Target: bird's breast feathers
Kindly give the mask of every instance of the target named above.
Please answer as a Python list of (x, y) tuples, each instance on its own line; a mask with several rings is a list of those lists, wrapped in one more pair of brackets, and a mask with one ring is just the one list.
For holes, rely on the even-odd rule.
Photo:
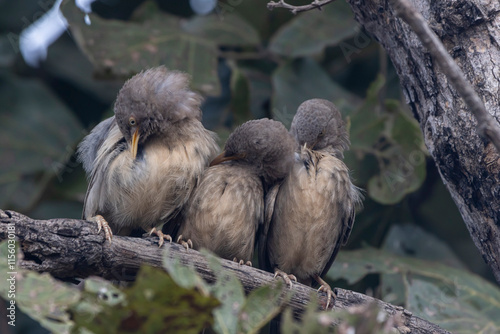
[[(101, 188), (99, 202), (100, 204), (96, 211), (106, 211), (113, 212), (115, 216), (113, 220), (121, 221), (124, 226), (138, 223), (136, 217), (141, 217), (143, 228), (147, 229), (159, 221), (163, 221), (175, 214), (187, 201), (198, 178), (203, 172), (211, 158), (216, 154), (215, 141), (200, 142), (193, 139), (178, 140), (174, 145), (167, 145), (160, 140), (151, 139), (140, 147), (140, 154), (134, 160), (129, 149), (119, 149), (120, 145), (127, 146), (120, 135), (118, 127), (115, 127), (110, 135), (102, 146), (99, 153), (103, 156), (112, 149), (119, 150), (113, 160), (103, 164), (103, 168), (107, 169), (107, 177), (98, 184), (92, 186)], [(119, 198), (113, 202), (104, 200), (106, 198)], [(137, 201), (138, 197), (142, 201)]]

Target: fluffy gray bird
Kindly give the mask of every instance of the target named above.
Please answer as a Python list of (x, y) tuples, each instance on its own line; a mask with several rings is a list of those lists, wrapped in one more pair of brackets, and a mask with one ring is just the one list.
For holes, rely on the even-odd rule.
[[(157, 67), (139, 73), (126, 82), (118, 94), (114, 107), (115, 115), (98, 124), (79, 146), (78, 154), (89, 179), (89, 184), (84, 203), (83, 218), (96, 221), (100, 231), (103, 227), (107, 239), (111, 241), (112, 234), (129, 235), (132, 230), (140, 228), (158, 235), (160, 247), (164, 239), (161, 229), (164, 224), (174, 219), (187, 201), (198, 179), (219, 150), (213, 133), (205, 129), (201, 123), (200, 96), (189, 89), (189, 79), (186, 74), (168, 70), (164, 67)], [(171, 242), (171, 236), (166, 236)]]
[(206, 170), (192, 196), (185, 212), (185, 218), (180, 231), (180, 239), (190, 239), (195, 249), (205, 248), (224, 258), (250, 264), (253, 256), (256, 232), (264, 217), (264, 190), (278, 180), (284, 178), (290, 170), (293, 161), (295, 142), (286, 129), (280, 122), (267, 119), (249, 121), (240, 126), (231, 134), (226, 143), (224, 152), (212, 161), (210, 168)]
[(275, 276), (281, 276), (289, 286), (292, 279), (311, 286), (313, 279), (321, 285), (319, 290), (327, 293), (327, 309), (330, 304), (331, 299), (335, 300), (335, 295), (331, 288), (321, 277), (328, 271), (334, 260), (340, 247), (346, 243), (353, 225), (356, 207), (361, 203), (360, 190), (352, 184), (347, 166), (343, 162), (343, 151), (349, 147), (348, 135), (338, 109), (329, 101), (318, 99), (312, 99), (301, 104), (293, 120), (290, 132), (296, 140), (298, 149), (292, 170), (284, 182), (273, 187), (266, 196), (266, 215), (265, 224), (259, 242), (259, 263), (264, 269), (275, 272)]

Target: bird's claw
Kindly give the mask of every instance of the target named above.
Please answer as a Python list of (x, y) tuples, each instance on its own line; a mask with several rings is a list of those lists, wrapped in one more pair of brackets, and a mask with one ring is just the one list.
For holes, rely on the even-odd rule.
[(336, 295), (334, 291), (327, 285), (328, 286), (322, 285), (321, 285), (318, 290), (318, 292), (324, 291), (327, 295), (327, 303), (325, 308), (327, 311), (328, 307), (329, 309), (330, 303), (333, 299), (332, 308), (335, 303), (336, 297)]
[(156, 227), (153, 227), (149, 233), (150, 237), (152, 234), (156, 234), (159, 238), (159, 242), (158, 243), (160, 248), (163, 244), (165, 239), (169, 241), (170, 243), (172, 242), (172, 238), (171, 236), (167, 234), (168, 235), (162, 234), (164, 233), (160, 230), (157, 230)]
[(315, 280), (322, 285), (316, 290), (319, 292), (325, 292), (327, 296), (327, 301), (325, 309), (326, 310), (330, 307), (330, 302), (332, 302), (331, 304), (332, 308), (335, 304), (336, 296), (337, 298), (336, 293), (332, 290), (328, 283), (327, 283), (322, 279), (318, 276), (317, 277), (316, 275)]
[(111, 243), (113, 234), (111, 229), (108, 223), (104, 218), (104, 217), (100, 215), (97, 215), (93, 217), (89, 220), (96, 222), (98, 226), (98, 231), (97, 233), (99, 234), (101, 230), (104, 230), (105, 238), (107, 240)]
[(297, 278), (292, 274), (287, 274), (284, 272), (278, 269), (275, 269), (274, 279), (275, 278), (279, 276), (283, 279), (286, 285), (291, 289), (292, 287), (292, 280), (296, 282), (297, 282)]
[(237, 262), (240, 265), (246, 265), (252, 267), (253, 265), (251, 261), (246, 261), (245, 263), (245, 261), (241, 259), (239, 261), (235, 256), (233, 259), (233, 262)]
[(184, 242), (182, 234), (181, 236), (180, 234), (177, 240), (177, 243), (181, 244), (186, 250), (189, 250), (189, 248), (193, 249), (193, 244), (191, 240), (192, 239), (187, 239), (187, 241), (185, 241)]

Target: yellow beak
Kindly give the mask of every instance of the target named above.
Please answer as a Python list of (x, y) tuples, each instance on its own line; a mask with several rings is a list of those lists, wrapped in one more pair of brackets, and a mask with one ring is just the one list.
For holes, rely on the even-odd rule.
[(139, 136), (138, 130), (137, 128), (133, 135), (132, 139), (131, 148), (132, 159), (135, 160), (137, 155), (138, 149), (138, 145), (140, 134)]
[(226, 161), (242, 159), (246, 156), (244, 154), (240, 154), (231, 156), (225, 156), (226, 152), (224, 150), (223, 152), (213, 159), (209, 166), (211, 167), (219, 164)]

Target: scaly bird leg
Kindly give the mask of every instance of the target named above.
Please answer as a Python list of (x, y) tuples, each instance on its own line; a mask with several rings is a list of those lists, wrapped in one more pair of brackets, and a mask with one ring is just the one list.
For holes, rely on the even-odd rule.
[(193, 244), (191, 240), (192, 239), (187, 239), (187, 241), (184, 241), (183, 238), (182, 234), (178, 236), (177, 243), (181, 244), (186, 250), (189, 250), (189, 248), (193, 249)]
[(98, 227), (98, 234), (100, 233), (101, 229), (104, 230), (106, 241), (107, 239), (110, 243), (111, 242), (113, 234), (111, 229), (108, 223), (104, 218), (104, 217), (100, 215), (96, 215), (96, 216), (90, 218), (89, 220), (97, 223)]
[(241, 259), (238, 262), (238, 260), (235, 256), (233, 259), (233, 262), (237, 262), (240, 265), (244, 265), (244, 264), (248, 266), (252, 267), (252, 262), (250, 261), (246, 261), (245, 263), (245, 261)]
[(280, 276), (289, 287), (290, 288), (292, 288), (292, 280), (296, 282), (297, 282), (297, 278), (293, 275), (291, 274), (287, 274), (277, 268), (275, 268), (275, 273), (274, 278)]
[(333, 298), (332, 307), (335, 305), (336, 296), (337, 297), (335, 293), (331, 288), (328, 283), (327, 283), (318, 275), (313, 275), (314, 279), (321, 285), (318, 290), (318, 292), (322, 291), (326, 293), (327, 295), (327, 303), (325, 309), (327, 310)]
[(162, 229), (158, 230), (154, 226), (150, 231), (149, 233), (150, 237), (152, 234), (156, 234), (159, 238), (159, 247), (161, 247), (163, 245), (164, 241), (164, 239), (166, 239), (170, 242), (172, 242), (172, 237), (169, 235), (164, 235), (162, 231), (160, 230)]

